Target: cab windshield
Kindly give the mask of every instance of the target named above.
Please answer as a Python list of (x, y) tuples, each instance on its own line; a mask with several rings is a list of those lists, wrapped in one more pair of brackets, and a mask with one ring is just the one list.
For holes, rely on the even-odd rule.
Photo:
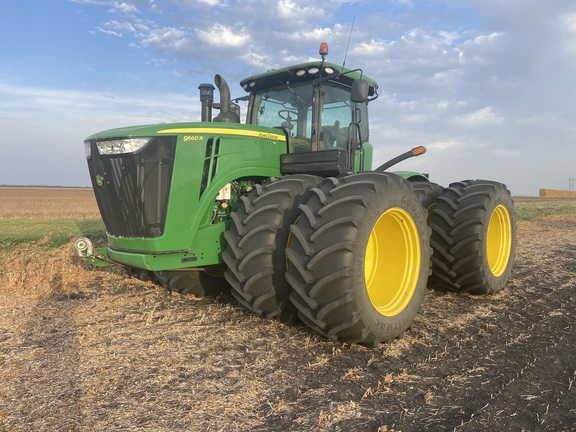
[[(313, 99), (314, 89), (311, 82), (290, 85), (283, 85), (256, 93), (253, 102), (250, 123), (284, 130), (289, 138), (289, 152), (305, 152), (313, 150), (311, 146), (313, 115)], [(347, 150), (349, 139), (349, 126), (352, 121), (353, 105), (350, 100), (349, 88), (332, 83), (324, 83), (320, 90), (320, 116), (318, 150), (340, 149)], [(356, 108), (361, 110), (360, 118), (365, 120), (366, 104), (357, 104)], [(361, 134), (363, 140), (367, 140), (366, 134)]]

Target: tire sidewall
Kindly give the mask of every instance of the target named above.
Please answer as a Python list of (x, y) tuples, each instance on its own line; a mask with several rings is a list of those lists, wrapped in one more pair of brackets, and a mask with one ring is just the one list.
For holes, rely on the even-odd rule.
[[(427, 264), (430, 258), (429, 231), (427, 224), (427, 214), (419, 199), (407, 185), (404, 187), (389, 187), (383, 190), (367, 207), (366, 215), (359, 228), (354, 253), (355, 258), (353, 278), (354, 294), (357, 304), (358, 310), (362, 311), (367, 326), (379, 339), (388, 340), (395, 337), (410, 327), (421, 306), (424, 297), (427, 291), (427, 281), (430, 270)], [(375, 309), (368, 295), (365, 278), (365, 269), (366, 247), (372, 231), (376, 223), (383, 213), (393, 208), (400, 208), (406, 211), (412, 218), (418, 230), (420, 246), (420, 264), (418, 280), (411, 299), (404, 309), (395, 316), (384, 316)]]
[[(490, 293), (495, 293), (503, 289), (509, 280), (515, 257), (516, 230), (516, 226), (514, 214), (514, 207), (512, 199), (508, 194), (498, 190), (499, 192), (494, 194), (487, 206), (486, 219), (483, 225), (482, 240), (482, 246), (483, 250), (482, 259), (485, 278), (491, 288)], [(500, 205), (504, 206), (507, 210), (511, 226), (511, 249), (506, 268), (500, 276), (495, 276), (492, 272), (488, 260), (487, 245), (489, 222), (495, 210)]]

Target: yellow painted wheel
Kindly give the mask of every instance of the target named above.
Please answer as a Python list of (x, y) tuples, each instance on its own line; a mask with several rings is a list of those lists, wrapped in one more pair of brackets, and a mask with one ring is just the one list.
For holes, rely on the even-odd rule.
[(429, 241), (430, 230), (426, 222), (427, 213), (410, 184), (399, 176), (389, 173), (365, 172), (328, 180), (312, 190), (310, 198), (301, 208), (301, 215), (291, 229), (292, 237), (285, 254), (291, 262), (285, 277), (293, 288), (290, 299), (299, 312), (299, 318), (318, 333), (344, 343), (357, 343), (371, 347), (398, 337), (411, 326), (426, 294), (431, 248)]
[(475, 294), (493, 294), (503, 289), (510, 277), (515, 256), (516, 228), (513, 199), (505, 184), (486, 180), (468, 180), (454, 183), (443, 191), (433, 212), (431, 245), (433, 245), (431, 286), (454, 291)]
[(506, 207), (502, 205), (498, 205), (493, 212), (488, 225), (487, 234), (487, 258), (490, 270), (497, 277), (501, 276), (507, 268), (509, 262), (512, 245), (512, 227), (510, 215)]
[(421, 256), (420, 243), (418, 229), (413, 219), (405, 209), (395, 207), (388, 210), (381, 215), (372, 230), (367, 245), (364, 266), (365, 282), (368, 295), (373, 306), (381, 315), (389, 317), (395, 316), (404, 310), (409, 303), (415, 291), (420, 274)]

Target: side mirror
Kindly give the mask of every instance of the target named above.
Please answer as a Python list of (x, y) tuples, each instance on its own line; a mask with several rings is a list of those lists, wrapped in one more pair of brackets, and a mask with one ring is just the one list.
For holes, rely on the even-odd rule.
[(352, 84), (351, 93), (351, 98), (350, 98), (353, 103), (363, 103), (367, 101), (369, 90), (369, 84), (367, 80), (363, 79), (355, 79)]

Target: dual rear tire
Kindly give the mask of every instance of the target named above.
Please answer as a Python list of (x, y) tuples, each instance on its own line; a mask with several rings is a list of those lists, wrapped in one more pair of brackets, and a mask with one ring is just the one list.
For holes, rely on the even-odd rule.
[(503, 289), (510, 277), (515, 256), (516, 236), (516, 227), (513, 202), (510, 193), (504, 184), (483, 180), (469, 180), (451, 184), (438, 198), (434, 210), (431, 224), (432, 232), (431, 242), (433, 249), (431, 286), (457, 292), (476, 294), (493, 294)]

